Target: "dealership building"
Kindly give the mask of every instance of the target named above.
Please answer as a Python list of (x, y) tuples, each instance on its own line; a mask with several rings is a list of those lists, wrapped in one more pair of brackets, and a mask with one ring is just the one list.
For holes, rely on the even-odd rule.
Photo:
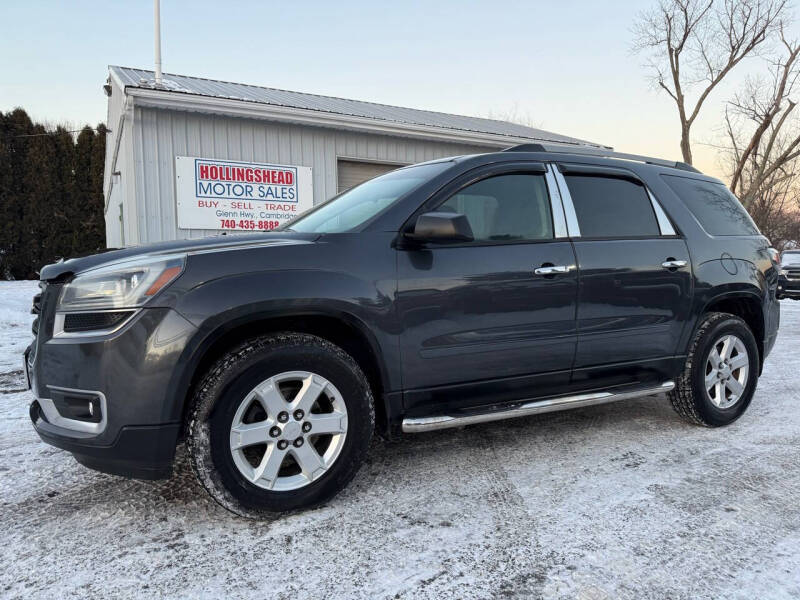
[(104, 89), (108, 97), (108, 128), (104, 186), (107, 246), (116, 247), (218, 234), (224, 231), (269, 230), (308, 208), (368, 179), (401, 166), (448, 156), (494, 151), (516, 144), (542, 141), (584, 145), (588, 142), (504, 121), (471, 117), (169, 74), (157, 85), (152, 71), (112, 66)]

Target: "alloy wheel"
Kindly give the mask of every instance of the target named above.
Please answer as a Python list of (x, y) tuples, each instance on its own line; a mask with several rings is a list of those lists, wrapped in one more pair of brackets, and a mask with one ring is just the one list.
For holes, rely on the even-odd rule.
[(255, 486), (271, 491), (290, 491), (306, 486), (326, 473), (341, 453), (347, 433), (347, 409), (340, 393), (332, 383), (320, 375), (306, 371), (289, 371), (270, 377), (253, 388), (243, 399), (234, 415), (230, 430), (230, 448), (234, 463), (242, 476)]
[(717, 408), (726, 409), (735, 405), (743, 395), (746, 387), (750, 368), (749, 356), (743, 341), (735, 335), (729, 334), (723, 336), (713, 345), (706, 361), (704, 387), (707, 397)]

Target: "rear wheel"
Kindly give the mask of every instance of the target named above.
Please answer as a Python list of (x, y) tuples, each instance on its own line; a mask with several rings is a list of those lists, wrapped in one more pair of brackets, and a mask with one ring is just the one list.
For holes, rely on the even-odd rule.
[(756, 341), (748, 325), (739, 317), (726, 313), (709, 313), (703, 318), (690, 348), (683, 372), (676, 383), (676, 388), (670, 394), (672, 405), (681, 416), (690, 422), (711, 427), (727, 425), (740, 417), (749, 405), (757, 385), (759, 356)]
[(311, 507), (332, 497), (352, 479), (366, 454), (374, 425), (373, 401), (367, 380), (354, 360), (340, 348), (316, 336), (288, 333), (255, 339), (227, 354), (218, 361), (197, 388), (189, 431), (189, 448), (197, 478), (216, 500), (231, 511), (244, 516), (256, 516)]

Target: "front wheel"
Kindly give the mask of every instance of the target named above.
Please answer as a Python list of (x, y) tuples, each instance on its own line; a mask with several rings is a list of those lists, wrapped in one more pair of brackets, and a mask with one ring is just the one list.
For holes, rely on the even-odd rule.
[(197, 388), (190, 422), (188, 445), (194, 469), (200, 481), (214, 499), (232, 512), (251, 517), (312, 507), (332, 497), (352, 479), (366, 455), (374, 426), (374, 409), (370, 387), (362, 371), (351, 357), (338, 347), (313, 335), (284, 333), (254, 339), (223, 356), (212, 368)]
[(676, 383), (676, 387), (669, 395), (674, 409), (685, 419), (693, 423), (710, 427), (724, 426), (731, 423), (740, 417), (750, 404), (757, 385), (759, 359), (758, 348), (752, 332), (746, 323), (739, 317), (726, 313), (709, 313), (703, 317), (689, 351), (683, 372)]

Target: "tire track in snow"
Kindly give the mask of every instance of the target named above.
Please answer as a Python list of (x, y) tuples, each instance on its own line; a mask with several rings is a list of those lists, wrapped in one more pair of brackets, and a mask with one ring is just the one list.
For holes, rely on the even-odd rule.
[[(466, 444), (459, 470), (462, 479), (472, 481), (471, 488), (484, 492), (474, 500), (476, 507), (466, 507), (465, 518), (469, 518), (469, 509), (485, 510), (490, 513), (494, 529), (479, 547), (467, 547), (458, 551), (445, 563), (447, 568), (401, 597), (458, 598), (515, 597), (535, 598), (542, 597), (541, 589), (546, 580), (549, 560), (542, 554), (537, 534), (537, 523), (527, 510), (525, 502), (503, 466), (503, 458), (498, 449), (498, 426), (483, 426), (467, 427), (461, 431), (462, 437), (466, 431), (474, 443)], [(478, 578), (467, 583), (466, 578), (457, 578), (458, 571), (466, 566)]]

